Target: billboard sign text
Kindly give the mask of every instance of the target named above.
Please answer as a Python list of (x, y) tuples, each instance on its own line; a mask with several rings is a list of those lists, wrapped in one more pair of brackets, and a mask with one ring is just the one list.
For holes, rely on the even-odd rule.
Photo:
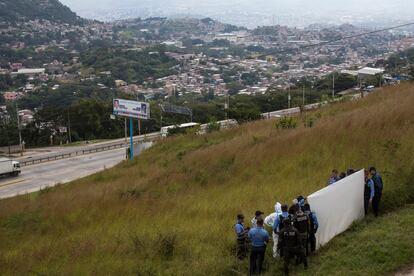
[(120, 99), (114, 99), (113, 102), (113, 114), (119, 116), (131, 118), (142, 119), (150, 119), (150, 105), (149, 103)]

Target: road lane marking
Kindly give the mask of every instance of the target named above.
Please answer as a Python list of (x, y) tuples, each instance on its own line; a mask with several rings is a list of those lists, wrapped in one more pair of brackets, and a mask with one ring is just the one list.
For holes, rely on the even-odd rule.
[[(94, 156), (99, 157), (103, 156), (101, 155), (106, 156), (106, 154), (110, 155), (110, 153), (115, 153), (113, 152), (119, 151), (119, 154), (123, 153), (125, 151), (122, 151), (119, 148), (115, 149), (105, 151), (82, 155), (74, 156), (69, 158), (65, 158), (61, 159), (53, 160), (47, 162), (32, 164), (34, 165), (24, 166), (25, 167), (29, 168), (35, 167), (44, 166), (49, 164), (62, 162), (65, 161), (73, 161), (81, 159), (86, 159), (83, 161), (90, 161), (89, 157), (90, 158), (94, 158)], [(64, 166), (67, 166), (67, 164), (64, 164)]]
[(10, 186), (11, 185), (21, 183), (28, 180), (29, 179), (19, 179), (21, 180), (17, 180), (5, 183), (6, 184), (0, 184), (0, 187)]

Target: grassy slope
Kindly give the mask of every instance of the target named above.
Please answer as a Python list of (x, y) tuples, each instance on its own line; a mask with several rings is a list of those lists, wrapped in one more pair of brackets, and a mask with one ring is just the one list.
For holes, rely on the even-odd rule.
[[(378, 219), (371, 217), (364, 221), (355, 224), (352, 228), (335, 239), (313, 257), (309, 260), (310, 264), (309, 270), (304, 271), (301, 266), (293, 269), (296, 275), (378, 275), (391, 274), (400, 268), (411, 265), (414, 261), (414, 205), (408, 205), (395, 212), (389, 213)], [(281, 272), (283, 266), (271, 265), (268, 275), (274, 275)]]
[[(319, 118), (313, 128), (279, 131), (274, 128), (274, 122), (262, 121), (246, 125), (236, 130), (217, 133), (202, 137), (177, 137), (160, 143), (132, 163), (124, 163), (114, 169), (57, 188), (26, 196), (0, 201), (0, 271), (10, 274), (25, 274), (29, 272), (56, 274), (99, 274), (184, 275), (232, 275), (239, 271), (245, 272), (248, 263), (238, 263), (231, 254), (234, 245), (232, 228), (234, 215), (242, 210), (249, 218), (257, 208), (271, 213), (275, 201), (288, 202), (298, 194), (308, 194), (323, 187), (332, 168), (363, 167), (374, 164), (382, 171), (386, 185), (384, 203), (387, 208), (413, 201), (414, 155), (414, 86), (402, 85), (372, 95), (361, 101), (338, 104), (316, 112), (313, 116)], [(332, 272), (333, 267), (349, 267), (362, 274), (377, 271), (365, 262), (349, 263), (338, 252), (340, 245), (352, 240), (352, 232), (338, 239), (311, 262), (323, 264), (317, 273)], [(358, 226), (354, 234), (359, 242), (373, 226)], [(392, 268), (406, 264), (414, 256), (407, 255), (408, 259), (394, 258)], [(394, 235), (402, 243), (413, 247), (412, 236)], [(346, 251), (356, 258), (367, 259), (365, 251)], [(279, 265), (268, 264), (269, 271), (279, 271)], [(374, 265), (381, 264), (381, 258), (373, 258)], [(362, 249), (362, 242), (349, 245)], [(381, 236), (381, 232), (376, 233), (373, 237)], [(368, 243), (376, 243), (373, 238)]]

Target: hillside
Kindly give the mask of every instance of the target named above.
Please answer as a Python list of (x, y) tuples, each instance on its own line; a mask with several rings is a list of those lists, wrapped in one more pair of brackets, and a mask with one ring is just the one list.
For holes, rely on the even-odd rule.
[(58, 23), (77, 24), (84, 22), (84, 20), (79, 17), (67, 7), (57, 0), (2, 0), (0, 3), (0, 17), (1, 21), (14, 22), (24, 22), (30, 20), (35, 20), (37, 19), (46, 20)]
[(185, 37), (189, 38), (193, 36), (205, 35), (213, 33), (219, 33), (245, 30), (245, 28), (223, 23), (209, 18), (198, 19), (196, 18), (176, 18), (154, 17), (143, 19), (139, 18), (117, 21), (114, 29), (123, 37), (143, 37), (148, 40), (173, 40)]
[[(72, 183), (37, 193), (0, 201), (0, 271), (7, 275), (38, 274), (183, 275), (231, 275), (244, 274), (247, 270), (247, 261), (240, 263), (233, 257), (234, 239), (232, 228), (236, 212), (244, 212), (249, 219), (258, 208), (270, 214), (276, 200), (288, 203), (299, 194), (307, 195), (323, 187), (333, 166), (343, 171), (350, 167), (359, 168), (375, 165), (383, 175), (385, 184), (383, 207), (390, 213), (377, 220), (370, 216), (330, 243), (310, 260), (310, 271), (320, 275), (346, 274), (352, 271), (354, 275), (372, 275), (387, 274), (414, 263), (413, 208), (406, 203), (414, 203), (414, 192), (412, 181), (414, 175), (414, 84), (403, 84), (374, 93), (359, 101), (338, 103), (306, 115), (314, 121), (312, 128), (305, 128), (300, 117), (297, 129), (276, 129), (274, 121), (257, 121), (233, 130), (213, 133), (206, 136), (189, 136), (170, 138), (161, 142), (134, 161)], [(269, 249), (265, 267), (269, 275), (278, 275), (281, 271), (279, 262), (272, 261)]]

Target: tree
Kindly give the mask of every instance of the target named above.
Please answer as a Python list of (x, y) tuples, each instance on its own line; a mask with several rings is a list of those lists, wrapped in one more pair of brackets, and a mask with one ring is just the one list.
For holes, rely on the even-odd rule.
[(233, 82), (228, 83), (226, 86), (228, 90), (228, 92), (230, 95), (234, 95), (238, 93), (241, 90), (245, 88), (246, 87), (238, 82), (233, 81)]
[(410, 75), (413, 80), (414, 78), (414, 65), (411, 65), (410, 68)]
[(6, 90), (10, 88), (13, 84), (13, 81), (9, 74), (5, 75), (0, 75), (0, 90)]
[(229, 41), (226, 39), (216, 39), (210, 44), (214, 47), (226, 47), (230, 46), (230, 41)]
[(260, 81), (260, 79), (259, 75), (255, 72), (252, 72), (248, 73), (243, 73), (241, 77), (242, 80), (245, 85), (253, 85)]
[(284, 71), (288, 71), (289, 69), (289, 65), (288, 64), (284, 64), (281, 66), (281, 70)]

